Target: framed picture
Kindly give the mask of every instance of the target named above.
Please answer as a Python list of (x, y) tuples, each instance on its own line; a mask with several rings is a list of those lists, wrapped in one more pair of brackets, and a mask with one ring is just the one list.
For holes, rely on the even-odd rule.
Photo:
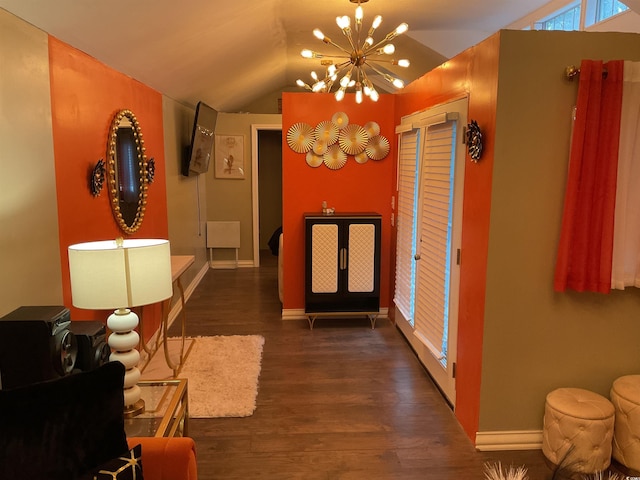
[(244, 168), (244, 136), (240, 135), (215, 135), (215, 178), (226, 179), (244, 179), (245, 175)]

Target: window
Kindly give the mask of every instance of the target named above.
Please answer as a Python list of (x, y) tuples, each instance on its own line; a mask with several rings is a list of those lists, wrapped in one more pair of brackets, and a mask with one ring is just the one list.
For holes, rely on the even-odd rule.
[(536, 18), (534, 13), (527, 21), (528, 25), (522, 29), (526, 30), (534, 29), (539, 30), (554, 30), (573, 31), (582, 30), (624, 12), (630, 10), (621, 0), (574, 0), (572, 1), (567, 1), (566, 5), (546, 16)]
[(630, 9), (623, 3), (618, 0), (593, 0), (589, 3), (595, 4), (594, 13), (593, 15), (589, 15), (590, 11), (587, 9), (587, 17), (585, 20), (585, 25), (589, 26), (607, 19)]
[(581, 6), (579, 2), (574, 2), (563, 9), (540, 21), (535, 23), (535, 30), (558, 30), (569, 31), (580, 30), (580, 20)]

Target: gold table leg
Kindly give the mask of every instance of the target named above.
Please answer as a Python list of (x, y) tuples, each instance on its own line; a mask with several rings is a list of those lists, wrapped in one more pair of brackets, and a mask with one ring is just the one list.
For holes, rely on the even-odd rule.
[(168, 317), (171, 299), (168, 299), (163, 306), (163, 311), (162, 320), (163, 328), (164, 352), (167, 365), (172, 369), (174, 378), (176, 378), (184, 362), (184, 349), (186, 333), (186, 312), (184, 290), (179, 277), (174, 283), (177, 287), (180, 294), (181, 308), (181, 344), (179, 357), (177, 363), (175, 363), (171, 360), (169, 352), (167, 331)]

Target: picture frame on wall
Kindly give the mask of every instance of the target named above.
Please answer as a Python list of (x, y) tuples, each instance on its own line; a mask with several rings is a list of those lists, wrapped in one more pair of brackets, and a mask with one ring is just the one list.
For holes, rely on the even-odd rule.
[(244, 135), (215, 135), (215, 178), (224, 179), (245, 179), (244, 162)]

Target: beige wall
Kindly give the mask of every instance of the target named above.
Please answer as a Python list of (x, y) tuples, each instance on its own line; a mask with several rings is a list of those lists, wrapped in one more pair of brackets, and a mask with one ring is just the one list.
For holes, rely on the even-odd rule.
[(47, 35), (0, 8), (0, 62), (2, 79), (0, 83), (0, 305), (0, 316), (22, 305), (62, 305), (62, 289), (58, 231), (50, 98)]
[(607, 33), (502, 31), (501, 37), (499, 85), (486, 296), (479, 431), (541, 430), (545, 395), (555, 387), (568, 386), (586, 388), (607, 396), (613, 380), (623, 374), (640, 373), (640, 290), (634, 288), (608, 295), (569, 292), (560, 294), (553, 291), (553, 275), (561, 220), (567, 168), (572, 109), (577, 95), (577, 83), (566, 81), (563, 76), (566, 65), (579, 64), (582, 58), (640, 60), (640, 35)]
[(181, 104), (165, 96), (163, 100), (163, 115), (166, 171), (167, 205), (169, 236), (173, 255), (195, 255), (195, 262), (183, 276), (181, 280), (184, 285), (188, 285), (192, 282), (207, 263), (206, 240), (206, 221), (207, 215), (206, 192), (206, 184), (204, 175), (186, 177), (181, 174), (181, 164), (185, 149), (189, 144), (194, 121), (195, 109)]
[[(244, 179), (215, 179), (215, 166), (212, 164), (206, 175), (207, 201), (207, 221), (232, 221), (239, 220), (241, 224), (241, 246), (239, 252), (239, 258), (241, 262), (253, 262), (253, 222), (252, 191), (251, 124), (265, 125), (270, 124), (281, 124), (281, 115), (275, 114), (246, 114), (218, 113), (215, 135), (242, 135), (244, 139), (244, 165), (245, 175)], [(234, 250), (223, 250), (215, 249), (213, 261), (235, 259)]]

